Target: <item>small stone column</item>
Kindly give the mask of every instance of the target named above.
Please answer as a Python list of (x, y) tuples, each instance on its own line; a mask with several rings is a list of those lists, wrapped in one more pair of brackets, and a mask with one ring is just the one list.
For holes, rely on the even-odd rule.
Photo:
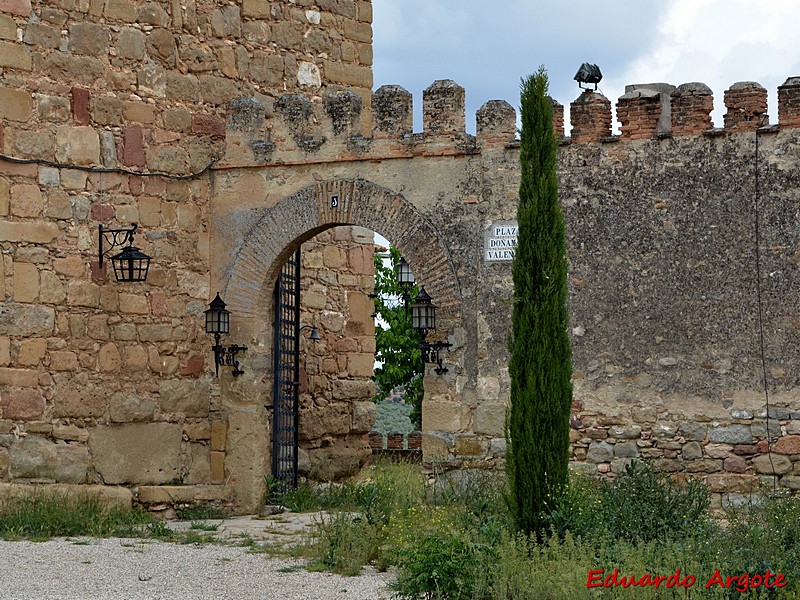
[(790, 77), (778, 89), (778, 105), (779, 125), (782, 127), (800, 127), (800, 77)]
[(501, 100), (490, 100), (480, 107), (476, 114), (476, 131), (478, 139), (486, 143), (497, 142), (506, 143), (516, 138), (516, 111), (508, 102)]
[(465, 133), (465, 89), (451, 80), (437, 80), (423, 91), (423, 130), (427, 134)]
[(660, 94), (657, 90), (642, 89), (629, 92), (620, 97), (617, 104), (617, 117), (621, 125), (620, 129), (622, 140), (647, 139), (656, 137), (662, 108)]
[(674, 136), (701, 134), (713, 127), (710, 114), (713, 109), (713, 97), (711, 89), (703, 83), (692, 82), (680, 85), (671, 95), (672, 131)]
[(753, 131), (762, 125), (768, 125), (767, 106), (767, 90), (756, 82), (737, 82), (724, 92), (724, 101), (727, 111), (724, 116), (724, 127), (727, 129), (747, 131)]
[(573, 142), (580, 143), (596, 142), (611, 135), (611, 103), (604, 95), (598, 92), (586, 90), (570, 105), (572, 126), (571, 135)]
[(382, 433), (377, 431), (373, 431), (369, 433), (369, 437), (368, 439), (371, 449), (376, 450), (382, 450), (384, 447), (384, 437)]
[(377, 137), (400, 136), (413, 133), (413, 99), (411, 93), (400, 86), (394, 85), (386, 85), (379, 88), (372, 96), (373, 134)]
[(549, 97), (552, 107), (553, 126), (556, 143), (559, 143), (564, 137), (564, 106), (551, 97)]
[(387, 449), (392, 450), (402, 450), (404, 447), (404, 434), (400, 432), (392, 432), (387, 434)]

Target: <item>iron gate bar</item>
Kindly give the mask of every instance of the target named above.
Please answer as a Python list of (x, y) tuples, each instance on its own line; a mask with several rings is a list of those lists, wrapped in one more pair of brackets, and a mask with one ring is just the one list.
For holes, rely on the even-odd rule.
[(274, 381), (272, 471), (277, 493), (283, 493), (297, 488), (298, 467), (299, 367), (300, 318), (300, 281), (301, 251), (299, 247), (281, 269), (275, 288)]

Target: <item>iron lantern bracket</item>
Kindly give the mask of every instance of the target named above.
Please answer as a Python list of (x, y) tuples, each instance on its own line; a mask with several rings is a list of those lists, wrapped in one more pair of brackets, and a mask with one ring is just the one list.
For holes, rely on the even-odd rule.
[(215, 366), (216, 376), (219, 377), (219, 366), (233, 366), (232, 376), (237, 377), (245, 372), (240, 368), (240, 363), (236, 359), (236, 355), (240, 352), (247, 351), (247, 346), (235, 344), (225, 346), (220, 344), (220, 340), (221, 334), (215, 332), (215, 343), (212, 347), (215, 358)]
[[(120, 229), (105, 229), (102, 224), (98, 224), (99, 230), (99, 252), (98, 256), (99, 262), (99, 266), (102, 267), (104, 255), (109, 254), (113, 249), (125, 245), (132, 246), (135, 235), (138, 225), (134, 222), (129, 229), (122, 228)], [(107, 246), (104, 251), (104, 239)]]
[(443, 349), (452, 347), (452, 343), (437, 341), (432, 343), (425, 341), (423, 336), (423, 340), (419, 343), (418, 348), (422, 351), (423, 361), (429, 364), (436, 364), (437, 366), (434, 370), (438, 376), (448, 372), (447, 368), (443, 366), (443, 360), (440, 355), (440, 351)]

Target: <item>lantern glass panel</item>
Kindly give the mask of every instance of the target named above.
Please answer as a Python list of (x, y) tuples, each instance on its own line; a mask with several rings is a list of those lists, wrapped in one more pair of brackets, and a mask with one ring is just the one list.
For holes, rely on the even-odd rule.
[(406, 285), (413, 285), (415, 282), (415, 277), (409, 265), (404, 258), (401, 257), (400, 262), (398, 266), (398, 282), (401, 286)]
[(116, 280), (130, 282), (145, 281), (149, 270), (150, 258), (149, 256), (139, 251), (138, 247), (128, 246), (119, 253), (111, 258)]
[[(411, 305), (412, 325), (413, 329), (429, 331), (436, 329), (436, 321), (435, 316), (436, 306), (431, 303), (429, 298), (426, 293), (425, 296), (421, 301), (418, 295), (418, 301)], [(420, 296), (423, 296), (421, 291)]]
[(205, 324), (206, 333), (213, 334), (229, 334), (230, 313), (225, 308), (225, 304), (217, 294), (214, 300), (210, 303), (209, 308), (205, 312), (206, 321)]

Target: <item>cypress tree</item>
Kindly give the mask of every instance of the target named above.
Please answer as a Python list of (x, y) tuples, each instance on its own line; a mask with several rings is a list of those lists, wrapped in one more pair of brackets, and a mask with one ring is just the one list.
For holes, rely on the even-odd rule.
[(569, 442), (569, 421), (572, 394), (571, 375), (571, 348), (567, 330), (567, 260), (564, 219), (558, 200), (556, 164), (556, 148), (552, 120), (552, 106), (548, 95), (548, 76), (541, 66), (537, 73), (522, 80), (520, 148), (521, 178), (517, 213), (518, 243), (512, 268), (514, 288), (510, 364), (511, 394), (506, 423), (508, 446), (506, 465), (510, 488), (510, 506), (518, 530), (530, 533), (544, 534), (544, 516), (568, 478)]

